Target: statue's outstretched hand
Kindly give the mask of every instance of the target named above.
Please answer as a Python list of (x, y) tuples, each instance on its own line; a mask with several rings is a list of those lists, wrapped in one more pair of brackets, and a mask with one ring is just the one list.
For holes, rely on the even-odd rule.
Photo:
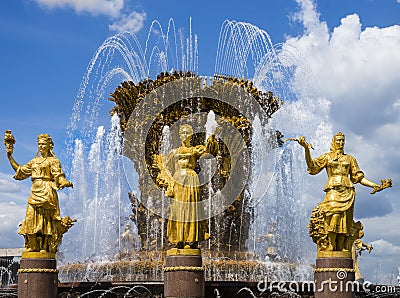
[(309, 148), (310, 146), (307, 142), (304, 136), (300, 136), (302, 137), (298, 138), (298, 140), (297, 140), (300, 145), (305, 148)]
[(66, 187), (72, 187), (73, 189), (73, 183), (69, 181), (66, 180), (65, 182), (59, 185), (59, 189), (62, 189)]
[(283, 140), (283, 142), (292, 141), (294, 141), (298, 142), (301, 146), (307, 149), (314, 149), (312, 145), (313, 144), (308, 143), (305, 138), (306, 137), (302, 136), (299, 138), (288, 138)]
[(372, 192), (371, 190), (371, 194), (375, 194), (377, 192), (381, 191), (386, 188), (392, 187), (392, 181), (391, 179), (387, 179), (385, 180), (381, 180), (381, 185), (374, 186)]

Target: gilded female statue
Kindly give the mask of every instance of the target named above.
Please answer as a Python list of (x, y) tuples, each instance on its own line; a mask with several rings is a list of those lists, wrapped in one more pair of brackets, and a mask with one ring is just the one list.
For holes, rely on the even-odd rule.
[(51, 137), (47, 134), (40, 134), (37, 139), (38, 145), (38, 152), (34, 158), (24, 165), (19, 165), (12, 156), (13, 152), (13, 144), (10, 139), (15, 141), (8, 130), (5, 137), (6, 150), (8, 158), (12, 167), (15, 171), (14, 179), (21, 180), (31, 177), (32, 185), (27, 207), (26, 212), (26, 217), (20, 225), (18, 233), (24, 236), (26, 252), (55, 253), (60, 245), (62, 236), (73, 224), (74, 220), (70, 219), (69, 217), (61, 218), (58, 199), (57, 190), (74, 186), (71, 182), (67, 181), (61, 167), (60, 161), (55, 155), (52, 150), (54, 145)]
[(310, 235), (317, 244), (319, 251), (350, 251), (353, 244), (348, 241), (351, 235), (351, 231), (353, 224), (353, 218), (355, 194), (354, 184), (359, 183), (365, 186), (373, 188), (372, 194), (382, 190), (387, 187), (391, 187), (391, 180), (382, 180), (382, 184), (379, 185), (367, 179), (364, 174), (360, 169), (356, 160), (353, 156), (344, 153), (345, 136), (340, 131), (332, 137), (330, 152), (324, 154), (319, 157), (312, 159), (310, 151), (310, 144), (307, 143), (304, 137), (300, 137), (297, 141), (305, 150), (305, 157), (308, 168), (308, 173), (314, 175), (325, 169), (328, 176), (328, 180), (324, 188), (326, 194), (324, 199), (313, 211), (309, 227), (310, 231)]
[(167, 188), (166, 193), (167, 196), (174, 198), (170, 206), (170, 213), (167, 228), (167, 235), (170, 242), (176, 244), (178, 248), (198, 248), (198, 241), (203, 241), (208, 239), (209, 235), (207, 231), (207, 222), (203, 220), (202, 211), (196, 203), (201, 201), (201, 195), (199, 179), (197, 174), (194, 170), (198, 159), (205, 153), (209, 153), (216, 155), (218, 151), (218, 144), (214, 135), (210, 136), (207, 141), (206, 145), (201, 145), (193, 146), (190, 144), (193, 133), (192, 127), (188, 124), (183, 124), (179, 130), (179, 134), (181, 141), (181, 146), (173, 150), (165, 157), (158, 156), (157, 166), (161, 171), (158, 177), (159, 184)]

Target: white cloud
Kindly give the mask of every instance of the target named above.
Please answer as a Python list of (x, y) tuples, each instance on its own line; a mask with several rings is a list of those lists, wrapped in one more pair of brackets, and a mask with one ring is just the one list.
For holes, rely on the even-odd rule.
[[(7, 174), (0, 172), (0, 202), (8, 202), (12, 201), (22, 205), (26, 204), (26, 202), (30, 192), (30, 187), (31, 183), (29, 179), (22, 181), (15, 181), (11, 174)], [(0, 208), (0, 217), (3, 213)]]
[(0, 248), (22, 247), (23, 243), (23, 237), (17, 234), (19, 224), (23, 219), (25, 215), (26, 204), (30, 191), (30, 181), (20, 182), (21, 181), (16, 182), (12, 177), (12, 175), (3, 173), (0, 172), (0, 223), (1, 221), (0, 230)]
[(5, 193), (13, 193), (18, 192), (22, 189), (14, 182), (7, 179), (1, 178), (0, 179), (0, 193), (4, 192)]
[[(332, 101), (331, 115), (333, 120), (345, 127), (350, 127), (355, 133), (364, 133), (371, 129), (372, 125), (379, 125), (394, 119), (394, 114), (387, 120), (386, 107), (394, 105), (400, 92), (400, 73), (397, 69), (400, 69), (400, 26), (396, 25), (385, 28), (370, 27), (362, 30), (358, 14), (349, 15), (343, 18), (340, 25), (330, 32), (326, 23), (318, 21), (318, 15), (309, 11), (313, 6), (311, 0), (303, 0), (301, 5), (308, 10), (300, 15), (304, 17), (303, 23), (306, 28), (306, 34), (300, 37), (288, 38), (286, 44), (293, 46), (301, 51), (304, 59), (316, 79), (315, 90), (318, 96), (325, 97)], [(350, 117), (349, 111), (353, 112)]]
[(121, 15), (113, 24), (109, 25), (109, 30), (114, 31), (121, 32), (128, 31), (132, 33), (135, 33), (142, 29), (144, 22), (146, 18), (146, 13), (144, 12), (141, 13), (137, 12), (133, 12), (128, 15)]
[[(400, 98), (399, 98), (394, 102), (393, 106), (393, 110), (397, 112), (400, 112)], [(399, 116), (400, 119), (400, 113), (398, 114)], [(389, 110), (388, 112), (390, 112)]]
[(313, 30), (315, 30), (318, 25), (319, 21), (319, 14), (316, 9), (315, 2), (312, 0), (296, 0), (296, 1), (300, 6), (300, 11), (293, 15), (293, 20), (301, 22), (306, 30), (309, 32)]
[[(377, 239), (383, 239), (392, 243), (397, 246), (400, 246), (400, 232), (398, 228), (400, 225), (400, 218), (397, 213), (392, 213), (383, 217), (365, 218), (360, 219), (364, 226), (365, 237), (366, 241), (374, 241)], [(373, 203), (371, 200), (371, 204)]]
[(25, 206), (18, 205), (13, 202), (0, 202), (0, 208), (1, 212), (0, 217), (0, 222), (2, 223), (0, 226), (0, 247), (4, 248), (21, 247), (23, 246), (23, 237), (17, 233), (19, 223), (24, 219), (25, 213)]
[(381, 239), (374, 241), (371, 243), (374, 249), (374, 250), (377, 254), (392, 255), (399, 255), (400, 253), (400, 246), (393, 245), (393, 244), (385, 240)]
[(134, 33), (138, 32), (139, 30), (143, 28), (144, 21), (146, 20), (146, 13), (134, 11), (130, 13), (126, 13), (125, 0), (34, 0), (42, 7), (50, 9), (61, 8), (72, 8), (75, 12), (80, 13), (87, 12), (93, 15), (105, 15), (111, 17), (113, 23), (109, 27), (110, 31), (122, 32), (127, 31)]
[(99, 14), (107, 15), (113, 17), (119, 16), (124, 5), (125, 0), (34, 0), (42, 6), (51, 9), (56, 8), (60, 8), (69, 7), (76, 11), (77, 13), (88, 12), (93, 15), (101, 15)]

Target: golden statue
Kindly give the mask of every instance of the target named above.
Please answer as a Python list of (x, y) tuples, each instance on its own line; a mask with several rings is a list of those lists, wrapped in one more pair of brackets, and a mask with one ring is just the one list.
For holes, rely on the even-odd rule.
[(170, 213), (167, 228), (167, 237), (171, 243), (176, 243), (178, 249), (187, 248), (198, 248), (198, 242), (206, 240), (210, 237), (207, 230), (207, 224), (206, 220), (202, 220), (202, 211), (196, 203), (201, 201), (201, 195), (199, 179), (197, 174), (194, 170), (198, 159), (204, 154), (208, 153), (216, 155), (218, 151), (218, 142), (213, 134), (209, 137), (205, 146), (201, 145), (193, 146), (190, 144), (193, 133), (192, 127), (188, 124), (183, 124), (179, 130), (179, 134), (181, 141), (181, 146), (173, 150), (166, 156), (155, 156), (155, 165), (160, 171), (157, 180), (159, 185), (167, 188), (165, 195), (175, 198), (170, 205)]
[(120, 243), (120, 254), (124, 254), (126, 255), (130, 253), (134, 250), (136, 238), (134, 233), (132, 231), (130, 222), (128, 221), (125, 226), (125, 230), (120, 236), (118, 240), (117, 238), (116, 244)]
[(26, 217), (20, 225), (18, 233), (24, 236), (26, 252), (34, 252), (55, 254), (61, 242), (62, 236), (73, 224), (75, 221), (68, 216), (61, 219), (57, 193), (57, 190), (74, 186), (71, 182), (67, 181), (62, 170), (61, 165), (59, 160), (52, 151), (54, 145), (51, 137), (47, 134), (40, 134), (37, 139), (38, 145), (38, 152), (34, 158), (24, 165), (19, 165), (14, 159), (12, 155), (13, 153), (15, 140), (10, 131), (6, 131), (4, 139), (8, 158), (12, 167), (15, 171), (14, 179), (21, 180), (31, 177), (32, 185), (26, 212)]
[(352, 243), (351, 247), (351, 251), (353, 262), (353, 267), (355, 271), (355, 280), (359, 280), (362, 278), (360, 272), (358, 262), (358, 258), (362, 253), (362, 251), (366, 250), (370, 253), (373, 249), (372, 245), (369, 245), (363, 242), (361, 239), (364, 235), (362, 222), (358, 221), (353, 223), (350, 240)]
[(324, 200), (317, 205), (313, 210), (309, 226), (310, 235), (315, 243), (318, 245), (318, 251), (351, 251), (354, 240), (351, 240), (351, 232), (353, 225), (353, 217), (355, 194), (354, 184), (359, 183), (365, 186), (373, 188), (371, 195), (386, 188), (391, 187), (392, 183), (390, 179), (382, 180), (382, 184), (379, 185), (365, 178), (364, 174), (360, 169), (355, 158), (349, 155), (344, 153), (345, 136), (339, 131), (332, 139), (330, 152), (324, 154), (317, 158), (312, 159), (310, 151), (311, 145), (307, 143), (303, 136), (296, 140), (305, 150), (305, 157), (308, 168), (308, 173), (312, 175), (318, 174), (321, 170), (325, 169), (328, 176), (328, 180), (324, 188), (326, 194)]

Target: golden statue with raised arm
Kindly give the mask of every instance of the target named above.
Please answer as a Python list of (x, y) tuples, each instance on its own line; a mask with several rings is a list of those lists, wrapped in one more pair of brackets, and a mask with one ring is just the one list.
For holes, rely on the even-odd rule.
[(73, 187), (72, 183), (67, 181), (61, 167), (60, 161), (55, 155), (52, 150), (54, 145), (51, 137), (47, 134), (40, 134), (37, 139), (38, 145), (38, 152), (34, 158), (24, 165), (19, 165), (12, 156), (13, 153), (15, 140), (10, 131), (6, 131), (4, 139), (8, 158), (12, 167), (15, 171), (14, 179), (21, 180), (31, 177), (32, 185), (27, 207), (26, 212), (26, 217), (20, 225), (18, 233), (24, 236), (26, 252), (38, 252), (44, 254), (48, 253), (55, 254), (61, 242), (62, 236), (73, 224), (76, 221), (68, 217), (61, 218), (60, 213), (57, 191), (66, 187)]
[(321, 170), (325, 169), (328, 176), (328, 180), (324, 188), (326, 194), (324, 200), (317, 205), (313, 210), (309, 226), (310, 235), (315, 243), (318, 245), (318, 251), (351, 251), (353, 243), (349, 240), (353, 223), (353, 217), (355, 194), (354, 184), (359, 183), (373, 189), (371, 193), (373, 194), (386, 188), (391, 187), (392, 183), (390, 179), (382, 180), (380, 185), (368, 180), (360, 169), (355, 158), (352, 156), (344, 153), (345, 136), (340, 131), (333, 136), (330, 151), (316, 158), (312, 158), (310, 151), (310, 145), (303, 136), (297, 139), (298, 143), (305, 148), (305, 157), (308, 168), (308, 173), (312, 175), (318, 174)]
[(206, 145), (201, 145), (193, 146), (190, 144), (193, 133), (193, 128), (188, 124), (183, 124), (179, 130), (179, 134), (181, 141), (181, 147), (172, 150), (167, 156), (155, 156), (155, 167), (159, 168), (160, 172), (157, 179), (160, 186), (167, 188), (166, 193), (167, 196), (174, 198), (170, 206), (170, 213), (167, 228), (167, 233), (168, 239), (171, 243), (175, 243), (179, 249), (186, 248), (197, 248), (199, 241), (207, 240), (209, 236), (207, 229), (207, 223), (203, 218), (198, 202), (201, 202), (201, 195), (199, 179), (197, 174), (194, 170), (198, 159), (204, 154), (208, 153), (216, 155), (218, 151), (218, 142), (213, 134), (208, 139)]

